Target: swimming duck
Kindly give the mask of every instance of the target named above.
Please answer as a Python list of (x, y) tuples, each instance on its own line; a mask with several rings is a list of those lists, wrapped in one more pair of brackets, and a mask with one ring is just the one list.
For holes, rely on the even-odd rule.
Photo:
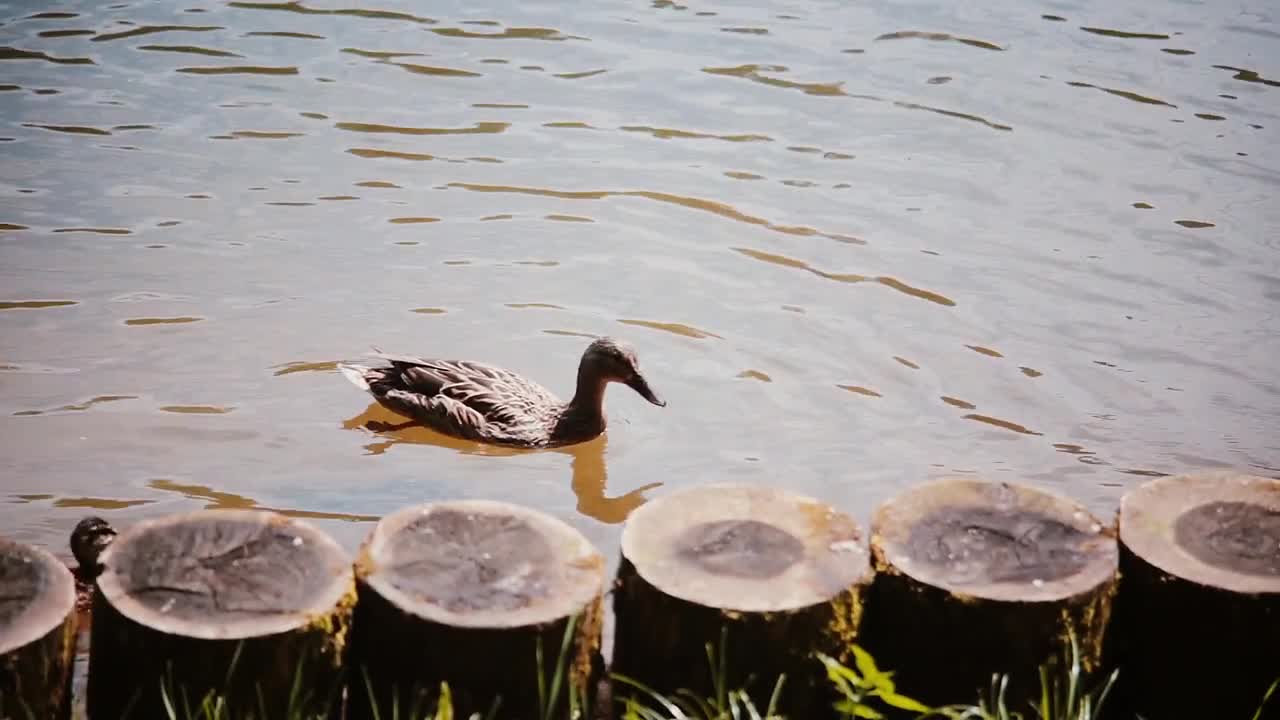
[(387, 354), (375, 349), (373, 356), (388, 364), (376, 367), (340, 363), (339, 370), (356, 386), (370, 393), (380, 405), (443, 433), (485, 443), (533, 448), (561, 446), (586, 441), (598, 436), (607, 428), (603, 405), (606, 386), (611, 382), (623, 383), (654, 405), (665, 406), (640, 370), (635, 351), (630, 345), (606, 336), (590, 342), (579, 362), (575, 393), (567, 404), (538, 383), (505, 369), (472, 361), (439, 359)]

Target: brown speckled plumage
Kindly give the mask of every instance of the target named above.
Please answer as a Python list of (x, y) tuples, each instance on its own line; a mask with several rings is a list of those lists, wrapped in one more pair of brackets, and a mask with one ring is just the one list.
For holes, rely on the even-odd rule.
[(446, 434), (486, 443), (528, 447), (551, 447), (586, 441), (599, 435), (607, 427), (602, 404), (608, 382), (624, 383), (655, 405), (664, 406), (640, 371), (634, 350), (628, 345), (608, 337), (596, 339), (585, 349), (579, 365), (575, 393), (570, 402), (563, 402), (542, 385), (506, 369), (471, 361), (415, 357), (376, 352), (372, 355), (387, 364), (375, 367), (347, 364), (338, 367), (352, 383), (370, 393), (384, 407)]

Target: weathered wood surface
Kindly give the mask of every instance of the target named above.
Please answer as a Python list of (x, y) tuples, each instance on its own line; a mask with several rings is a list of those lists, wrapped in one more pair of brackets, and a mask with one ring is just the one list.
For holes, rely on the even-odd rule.
[[(1151, 720), (1196, 717), (1252, 717), (1270, 683), (1280, 677), (1280, 480), (1227, 472), (1212, 472), (1155, 479), (1129, 492), (1122, 498), (1119, 523), (1123, 577), (1117, 615), (1123, 663), (1120, 688), (1130, 708)], [(1264, 717), (1280, 717), (1280, 698), (1273, 698)]]
[(0, 537), (0, 718), (65, 718), (70, 708), (70, 676), (76, 636), (76, 596), (73, 575), (59, 560), (46, 551)]
[[(540, 718), (537, 649), (541, 642), (543, 662), (540, 669), (548, 689), (546, 700), (557, 704), (556, 718), (565, 716), (571, 690), (592, 699), (603, 664), (599, 653), (603, 618), (604, 560), (583, 534), (547, 514), (511, 504), (478, 500), (434, 502), (403, 509), (380, 520), (362, 547), (356, 562), (359, 594), (350, 667), (350, 718), (369, 718), (371, 696), (384, 718), (396, 704), (401, 712), (430, 709), (443, 681), (449, 684), (456, 717), (489, 710), (496, 697), (502, 702), (498, 717), (516, 720)], [(569, 622), (574, 625), (566, 654), (560, 691), (553, 696), (549, 690)]]
[[(704, 698), (714, 696), (714, 676), (707, 659), (706, 644), (714, 645), (718, 666), (723, 657), (727, 688), (747, 687), (761, 710), (766, 706), (778, 675), (786, 673), (782, 707), (792, 717), (819, 717), (829, 706), (823, 667), (812, 655), (816, 650), (845, 660), (858, 631), (865, 585), (871, 579), (867, 551), (854, 520), (817, 500), (768, 487), (722, 484), (683, 489), (655, 499), (633, 512), (624, 526), (614, 607), (617, 627), (611, 672), (627, 675), (666, 694), (685, 688)], [(632, 690), (615, 682), (613, 695), (624, 698)], [(720, 644), (724, 631), (728, 648)]]
[(340, 671), (355, 593), (350, 559), (332, 539), (309, 524), (262, 510), (207, 510), (143, 521), (123, 531), (99, 558), (103, 567), (94, 598), (87, 708), (94, 719), (121, 717), (131, 705), (133, 718), (165, 717), (161, 685), (178, 706), (184, 696), (194, 706), (209, 692), (225, 695), (236, 718), (251, 712), (272, 717), (283, 716), (296, 681), (302, 693), (294, 705), (311, 713), (336, 704), (340, 693)]
[(917, 486), (884, 503), (872, 520), (871, 552), (877, 572), (864, 621), (866, 644), (882, 668), (894, 671), (899, 687), (927, 703), (974, 702), (979, 689), (988, 687), (992, 673), (1012, 673), (1009, 695), (1010, 707), (1020, 707), (1039, 690), (1038, 666), (1055, 657), (1065, 657), (1071, 633), (1077, 638), (1085, 671), (1095, 672), (1102, 666), (1106, 631), (1117, 583), (1118, 551), (1113, 532), (1074, 501), (1028, 487), (970, 479), (944, 479)]

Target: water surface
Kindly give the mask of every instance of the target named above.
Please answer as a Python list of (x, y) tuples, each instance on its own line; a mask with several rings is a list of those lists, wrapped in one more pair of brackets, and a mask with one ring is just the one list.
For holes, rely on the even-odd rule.
[[(427, 499), (480, 496), (529, 504), (568, 520), (614, 557), (620, 521), (637, 505), (667, 489), (718, 480), (776, 484), (830, 501), (864, 521), (874, 506), (913, 482), (953, 474), (1022, 481), (1073, 495), (1109, 517), (1121, 492), (1153, 475), (1224, 466), (1279, 475), (1280, 151), (1280, 20), (1265, 3), (1103, 2), (878, 3), (782, 2), (413, 3), (393, 0), (8, 3), (0, 11), (0, 532), (61, 551), (73, 522), (91, 511), (118, 523), (199, 507), (270, 507), (314, 520), (352, 548), (380, 514)], [(622, 387), (610, 391), (608, 436), (577, 447), (535, 453), (489, 450), (418, 430), (377, 433), (366, 423), (392, 420), (333, 370), (369, 349), (471, 358), (513, 367), (567, 395), (581, 350), (598, 333), (632, 341), (667, 408), (655, 408)]]

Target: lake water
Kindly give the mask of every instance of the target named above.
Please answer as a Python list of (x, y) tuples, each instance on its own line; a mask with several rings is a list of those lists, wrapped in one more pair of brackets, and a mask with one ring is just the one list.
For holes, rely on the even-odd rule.
[[(613, 561), (625, 513), (666, 490), (715, 480), (774, 484), (825, 499), (859, 518), (910, 483), (955, 474), (1031, 483), (1074, 496), (1109, 518), (1123, 490), (1154, 475), (1223, 466), (1280, 475), (1280, 144), (1280, 15), (1272, 2), (677, 2), (509, 3), (312, 0), (289, 2), (8, 2), (0, 12), (0, 532), (66, 554), (66, 533), (88, 512), (119, 524), (200, 507), (271, 507), (313, 519), (353, 549), (377, 517), (411, 502), (477, 496), (534, 505), (580, 527)], [(332, 369), (369, 349), (482, 360), (519, 370), (567, 396), (581, 352), (595, 333), (631, 341), (667, 407), (658, 409), (619, 385), (608, 393), (608, 436), (577, 447), (533, 453), (485, 451), (421, 430), (375, 434), (364, 423), (392, 419)]]

